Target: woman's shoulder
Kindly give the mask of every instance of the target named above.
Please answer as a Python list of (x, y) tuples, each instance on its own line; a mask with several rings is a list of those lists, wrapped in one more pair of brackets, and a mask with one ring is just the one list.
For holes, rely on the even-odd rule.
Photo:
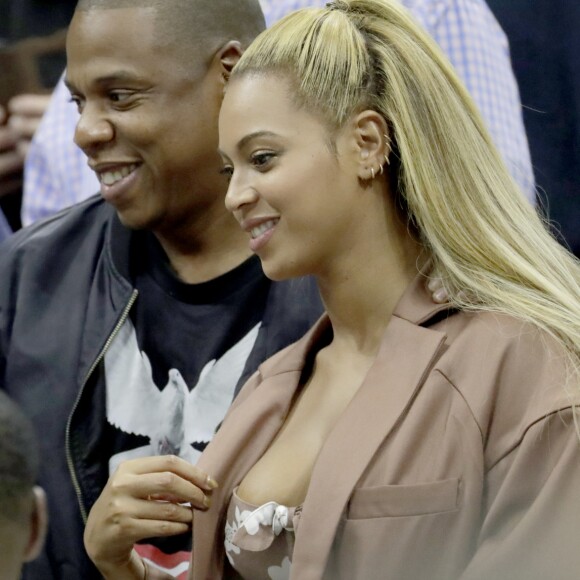
[(435, 325), (446, 334), (446, 350), (435, 367), (453, 386), (465, 401), (478, 425), (488, 446), (497, 445), (496, 453), (500, 454), (518, 444), (532, 425), (555, 416), (561, 412), (580, 404), (580, 380), (563, 345), (546, 331), (529, 322), (508, 315), (491, 312), (460, 312)]
[(432, 328), (445, 332), (448, 351), (459, 354), (471, 363), (478, 360), (490, 362), (513, 363), (522, 368), (528, 364), (546, 365), (555, 369), (564, 367), (567, 363), (567, 354), (562, 344), (546, 330), (531, 322), (498, 312), (482, 311), (478, 312), (460, 311), (435, 323)]

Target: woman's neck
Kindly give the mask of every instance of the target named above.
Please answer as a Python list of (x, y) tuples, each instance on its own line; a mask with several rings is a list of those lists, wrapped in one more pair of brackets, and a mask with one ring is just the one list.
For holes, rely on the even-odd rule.
[(317, 277), (321, 295), (332, 324), (334, 337), (333, 342), (334, 348), (357, 351), (362, 355), (374, 356), (382, 339), (384, 332), (396, 306), (407, 287), (416, 276), (421, 266), (422, 247), (412, 238), (405, 225), (398, 223), (388, 223), (382, 232), (370, 229), (365, 237), (365, 242), (354, 248), (345, 255), (337, 259), (335, 266)]

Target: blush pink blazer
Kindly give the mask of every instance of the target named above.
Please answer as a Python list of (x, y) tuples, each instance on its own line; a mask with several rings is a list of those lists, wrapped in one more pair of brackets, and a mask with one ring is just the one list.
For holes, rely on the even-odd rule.
[[(386, 330), (377, 359), (356, 394), (324, 444), (315, 465), (297, 533), (292, 567), (291, 580), (571, 580), (580, 577), (580, 444), (573, 423), (572, 406), (580, 401), (577, 382), (566, 389), (567, 374), (561, 350), (548, 336), (526, 324), (502, 315), (459, 312), (432, 303), (419, 276), (402, 297)], [(219, 432), (198, 463), (221, 484), (214, 494), (210, 511), (194, 513), (191, 579), (202, 580), (236, 577), (224, 560), (224, 516), (232, 490), (261, 456), (280, 430), (298, 388), (305, 360), (330, 322), (324, 316), (302, 340), (263, 363), (238, 396)]]

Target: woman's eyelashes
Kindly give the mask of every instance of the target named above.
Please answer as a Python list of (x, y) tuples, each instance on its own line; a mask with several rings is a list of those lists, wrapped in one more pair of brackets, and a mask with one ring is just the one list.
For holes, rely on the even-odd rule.
[[(263, 172), (267, 171), (272, 165), (277, 155), (274, 151), (258, 151), (251, 154), (249, 158), (249, 165), (258, 171)], [(220, 170), (220, 174), (226, 177), (229, 182), (232, 178), (234, 173), (234, 166), (230, 163), (225, 163)]]
[(250, 159), (252, 166), (261, 171), (267, 170), (271, 165), (276, 155), (273, 151), (258, 151), (251, 154)]

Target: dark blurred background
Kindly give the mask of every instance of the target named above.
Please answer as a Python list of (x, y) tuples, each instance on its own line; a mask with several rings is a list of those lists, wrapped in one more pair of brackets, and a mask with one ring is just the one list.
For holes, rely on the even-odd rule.
[(524, 111), (524, 119), (529, 142), (537, 185), (544, 193), (540, 192), (540, 204), (547, 204), (549, 218), (559, 227), (571, 249), (580, 257), (580, 0), (486, 0), (509, 38), (513, 66), (519, 85)]

